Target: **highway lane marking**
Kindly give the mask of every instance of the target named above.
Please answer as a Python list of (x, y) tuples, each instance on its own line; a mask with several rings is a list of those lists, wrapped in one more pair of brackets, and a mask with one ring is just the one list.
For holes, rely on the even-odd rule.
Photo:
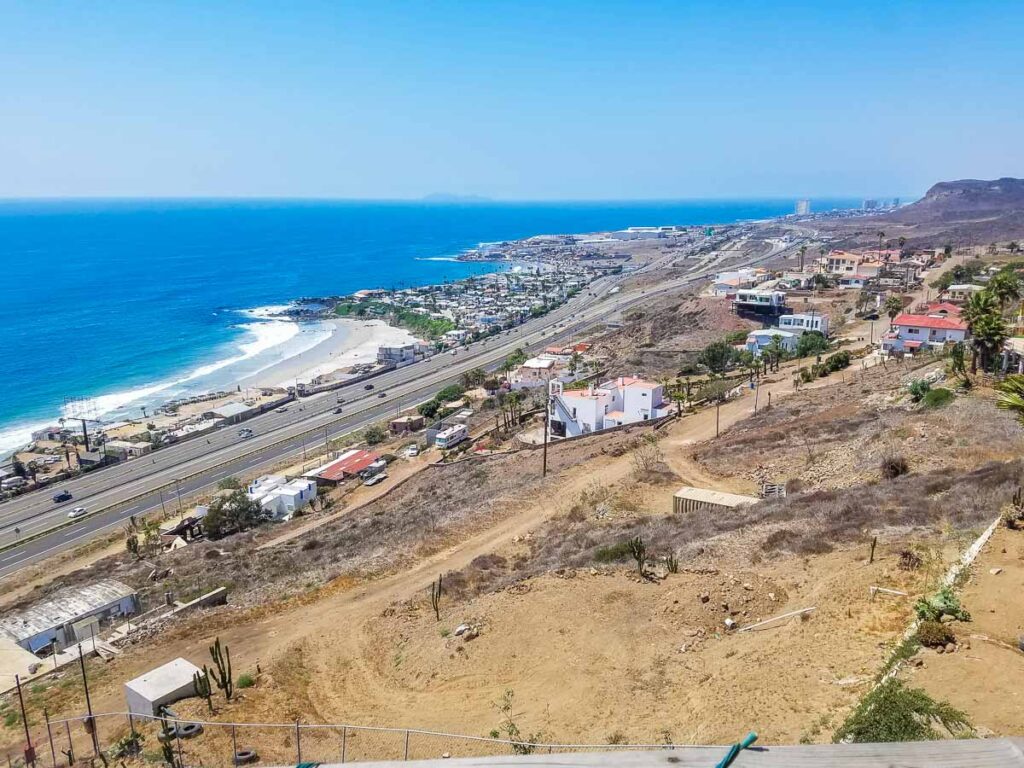
[[(297, 444), (303, 432), (289, 438), (293, 442), (289, 449), (279, 450), (279, 446), (269, 445), (257, 450), (243, 465), (234, 465), (236, 470), (287, 459), (290, 453), (297, 452)], [(542, 339), (555, 339), (570, 335), (591, 321), (590, 312), (583, 310), (578, 321), (567, 328), (556, 328), (540, 329), (532, 333), (528, 333), (524, 341), (533, 338)], [(343, 427), (335, 421), (335, 435), (349, 433), (379, 418), (382, 413), (369, 413), (377, 410), (372, 402), (368, 402), (366, 407), (362, 408), (358, 414), (352, 414), (361, 417)], [(231, 444), (205, 454), (200, 454), (191, 460), (187, 459), (176, 467), (164, 469), (137, 478), (132, 484), (141, 483), (165, 472), (178, 471), (184, 466), (197, 465), (207, 462), (226, 449), (231, 449)], [(437, 374), (426, 377), (428, 381), (412, 379), (396, 384), (404, 390), (403, 396), (414, 395), (423, 391), (436, 389), (437, 385), (448, 376), (443, 375), (435, 381)], [(498, 357), (506, 351), (515, 347), (515, 341), (487, 349), (477, 350), (461, 358), (456, 368), (468, 368), (482, 356)], [(314, 418), (326, 414), (327, 408), (306, 418), (273, 428), (271, 433), (277, 433), (287, 428), (301, 428)], [(651, 291), (652, 295), (666, 292), (706, 278), (706, 275), (698, 275), (681, 281), (678, 285), (666, 286), (660, 290)], [(202, 482), (192, 490), (200, 490), (212, 484), (208, 478), (201, 478)], [(67, 542), (63, 545), (57, 545), (29, 557), (37, 557), (61, 546), (66, 546)], [(624, 303), (629, 306), (646, 298), (642, 295)], [(77, 538), (93, 535), (110, 525), (83, 534)], [(121, 519), (128, 514), (130, 510), (120, 512)], [(591, 308), (595, 314), (600, 307), (595, 306)], [(515, 333), (520, 334), (525, 329), (519, 328)], [(454, 375), (459, 371), (445, 371)], [(409, 402), (406, 407), (413, 407), (414, 403)], [(73, 534), (69, 532), (63, 538), (68, 538)], [(271, 454), (268, 459), (261, 458), (267, 454)], [(494, 362), (499, 358), (495, 357), (490, 362)], [(244, 455), (234, 460), (244, 459)], [(314, 431), (308, 428), (306, 432)], [(148, 509), (155, 509), (154, 505)], [(313, 429), (319, 430), (319, 426)], [(357, 398), (363, 400), (368, 398)]]

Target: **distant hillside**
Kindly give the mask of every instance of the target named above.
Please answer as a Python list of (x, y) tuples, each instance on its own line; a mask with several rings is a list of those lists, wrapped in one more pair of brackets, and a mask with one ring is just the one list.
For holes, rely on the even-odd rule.
[(1024, 213), (1024, 179), (1010, 178), (1002, 178), (991, 181), (970, 179), (937, 183), (929, 189), (924, 198), (887, 216), (888, 220), (900, 223), (917, 224), (947, 222), (963, 222), (1010, 217), (1019, 219)]
[(996, 180), (963, 180), (940, 182), (931, 187), (922, 199), (890, 213), (824, 223), (821, 229), (845, 239), (838, 243), (841, 247), (865, 247), (876, 241), (878, 230), (884, 230), (889, 239), (905, 237), (909, 245), (918, 247), (941, 246), (952, 243), (969, 243), (982, 244), (1024, 239), (1024, 179), (1001, 178)]

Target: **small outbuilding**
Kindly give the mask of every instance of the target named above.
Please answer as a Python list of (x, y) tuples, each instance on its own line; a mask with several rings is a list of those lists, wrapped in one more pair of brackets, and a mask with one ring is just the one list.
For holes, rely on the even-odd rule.
[(687, 486), (685, 486), (674, 494), (673, 503), (673, 512), (677, 513), (710, 510), (724, 511), (760, 502), (761, 498)]
[(146, 716), (159, 716), (161, 706), (196, 695), (194, 684), (194, 674), (203, 672), (200, 668), (183, 658), (177, 658), (124, 684), (127, 705), (129, 713)]

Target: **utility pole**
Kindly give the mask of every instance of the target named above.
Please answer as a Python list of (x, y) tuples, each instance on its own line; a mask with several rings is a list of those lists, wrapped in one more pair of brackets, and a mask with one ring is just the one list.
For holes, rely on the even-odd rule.
[(720, 410), (721, 400), (720, 398), (716, 400), (716, 439), (720, 433), (719, 425), (720, 427)]
[(100, 752), (98, 741), (98, 735), (91, 705), (90, 693), (89, 693), (84, 655), (81, 643), (79, 641), (79, 658), (87, 709), (86, 729), (92, 736), (95, 756), (99, 756)]
[(175, 478), (176, 492), (180, 516), (183, 520), (184, 515), (182, 502), (181, 498), (180, 483), (180, 479)]
[(543, 442), (542, 457), (542, 477), (546, 477), (547, 469), (547, 452), (549, 429), (549, 424), (551, 401), (550, 394), (546, 404), (545, 411)]
[(26, 739), (25, 760), (26, 764), (35, 764), (35, 755), (30, 733), (23, 697), (20, 676), (16, 674), (15, 677), (17, 692), (25, 734)]
[(163, 519), (167, 519), (167, 515), (164, 503), (164, 498), (162, 488), (158, 489)]

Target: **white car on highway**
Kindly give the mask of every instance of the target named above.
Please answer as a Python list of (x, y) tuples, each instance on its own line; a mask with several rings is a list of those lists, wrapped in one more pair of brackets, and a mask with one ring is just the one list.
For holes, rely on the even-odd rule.
[(85, 507), (79, 506), (71, 510), (67, 515), (68, 519), (76, 519), (85, 515), (87, 511)]

